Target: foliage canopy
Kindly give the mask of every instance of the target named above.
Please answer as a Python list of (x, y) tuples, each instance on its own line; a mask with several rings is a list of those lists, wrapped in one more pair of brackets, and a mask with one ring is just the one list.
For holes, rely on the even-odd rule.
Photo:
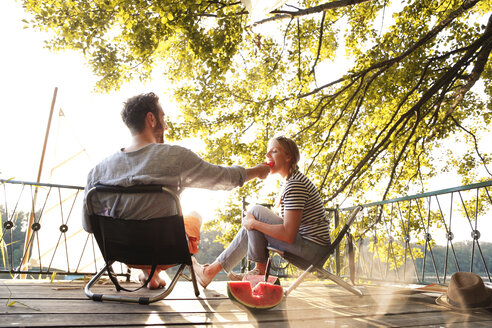
[[(380, 199), (422, 189), (427, 180), (437, 174), (434, 155), (452, 135), (469, 143), (464, 157), (447, 148), (447, 158), (442, 164), (444, 171), (456, 168), (465, 183), (475, 181), (479, 169), (490, 163), (491, 157), (481, 152), (477, 146), (480, 133), (486, 130), (491, 121), (492, 67), (491, 63), (492, 35), (492, 2), (476, 0), (410, 0), (392, 3), (386, 0), (291, 1), (262, 21), (251, 24), (241, 2), (225, 0), (148, 1), (114, 0), (22, 0), (25, 10), (34, 15), (29, 26), (54, 32), (47, 45), (53, 49), (77, 49), (84, 53), (93, 70), (100, 78), (96, 88), (109, 92), (132, 78), (148, 79), (155, 66), (166, 67), (166, 75), (173, 83), (175, 96), (181, 107), (181, 117), (171, 124), (171, 141), (192, 135), (206, 142), (204, 157), (214, 163), (252, 165), (263, 160), (268, 139), (277, 134), (289, 135), (296, 140), (303, 154), (302, 168), (320, 190), (328, 206), (349, 197), (365, 203), (368, 190), (381, 190)], [(255, 192), (259, 185), (251, 184), (235, 193), (238, 197)], [(344, 50), (351, 60), (347, 64), (332, 61)], [(238, 216), (225, 210), (225, 217)]]

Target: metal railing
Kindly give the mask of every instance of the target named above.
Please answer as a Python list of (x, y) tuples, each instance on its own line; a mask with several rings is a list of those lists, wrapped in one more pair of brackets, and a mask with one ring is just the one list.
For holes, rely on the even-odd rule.
[[(357, 248), (355, 269), (357, 278), (373, 281), (377, 280), (424, 284), (431, 283), (446, 284), (451, 274), (458, 271), (468, 271), (478, 273), (485, 281), (492, 282), (490, 272), (492, 265), (492, 221), (490, 208), (492, 204), (492, 200), (489, 189), (492, 185), (492, 180), (479, 183), (382, 201), (363, 205), (365, 214), (353, 230)], [(340, 215), (347, 215), (354, 207), (339, 208)], [(342, 258), (342, 267), (347, 268), (347, 260)]]
[[(458, 271), (472, 271), (478, 273), (487, 281), (491, 282), (492, 248), (492, 220), (489, 216), (492, 199), (489, 190), (492, 186), (492, 181), (480, 183), (372, 203), (364, 204), (364, 215), (355, 222), (351, 230), (355, 243), (355, 264), (356, 278), (374, 281), (378, 280), (411, 283), (424, 283), (435, 282), (444, 284), (452, 273)], [(7, 180), (0, 180), (0, 209), (1, 223), (0, 248), (0, 275), (7, 277), (21, 276), (28, 277), (46, 277), (55, 273), (69, 278), (96, 274), (104, 263), (94, 238), (82, 229), (80, 217), (82, 213), (83, 187)], [(329, 262), (335, 272), (341, 276), (348, 275), (349, 264), (346, 245), (342, 244), (339, 250)], [(353, 207), (328, 209), (332, 230), (345, 221)], [(278, 274), (282, 276), (293, 273), (280, 261), (277, 265)], [(122, 264), (116, 273), (128, 275), (128, 269)]]
[[(0, 246), (0, 276), (6, 278), (10, 277), (35, 278), (48, 278), (54, 274), (63, 276), (68, 279), (94, 274), (100, 270), (105, 263), (92, 235), (84, 231), (81, 224), (82, 202), (84, 196), (83, 187), (66, 185), (39, 183), (0, 179), (0, 209), (1, 223)], [(127, 269), (122, 265), (119, 270), (115, 268), (117, 273), (127, 275)]]

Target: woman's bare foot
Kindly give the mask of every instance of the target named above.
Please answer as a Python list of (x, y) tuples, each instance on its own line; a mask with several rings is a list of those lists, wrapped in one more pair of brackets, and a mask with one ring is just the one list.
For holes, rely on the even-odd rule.
[[(146, 287), (152, 290), (156, 289), (163, 288), (166, 286), (166, 281), (160, 278), (160, 274), (161, 270), (155, 270), (154, 274), (152, 278), (148, 283)], [(142, 271), (139, 275), (139, 281), (144, 284), (147, 280), (149, 276), (150, 272), (150, 270), (142, 270)]]

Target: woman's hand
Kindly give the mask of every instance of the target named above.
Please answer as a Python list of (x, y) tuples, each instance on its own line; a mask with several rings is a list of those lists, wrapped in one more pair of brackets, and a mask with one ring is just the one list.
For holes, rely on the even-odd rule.
[(277, 239), (291, 244), (295, 242), (299, 229), (301, 221), (302, 215), (303, 210), (286, 210), (285, 215), (283, 219), (283, 223), (275, 224), (270, 224), (257, 220), (251, 213), (247, 212), (244, 217), (242, 223), (243, 227), (248, 230), (255, 230)]
[(244, 218), (243, 219), (243, 226), (248, 230), (254, 230), (254, 225), (257, 221), (255, 217), (251, 214), (248, 212), (246, 212), (246, 214)]

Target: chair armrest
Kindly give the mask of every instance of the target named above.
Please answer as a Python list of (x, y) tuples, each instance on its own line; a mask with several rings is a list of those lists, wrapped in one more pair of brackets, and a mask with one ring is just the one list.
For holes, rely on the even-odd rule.
[[(138, 193), (136, 194), (149, 193), (164, 193), (169, 195), (174, 201), (179, 215), (182, 215), (182, 209), (179, 197), (174, 190), (162, 185), (135, 185), (126, 187), (115, 185), (106, 185), (97, 183), (92, 189), (90, 189), (86, 196), (86, 204), (90, 203), (92, 195), (96, 192), (107, 193), (131, 194)], [(87, 213), (93, 213), (91, 206), (87, 206)]]
[(359, 205), (358, 205), (351, 213), (346, 224), (346, 225), (350, 227), (355, 220), (358, 214), (363, 208), (363, 206)]
[(163, 186), (159, 185), (135, 185), (126, 187), (115, 185), (106, 185), (97, 183), (99, 184), (94, 185), (98, 192), (115, 193), (154, 193), (163, 192)]

